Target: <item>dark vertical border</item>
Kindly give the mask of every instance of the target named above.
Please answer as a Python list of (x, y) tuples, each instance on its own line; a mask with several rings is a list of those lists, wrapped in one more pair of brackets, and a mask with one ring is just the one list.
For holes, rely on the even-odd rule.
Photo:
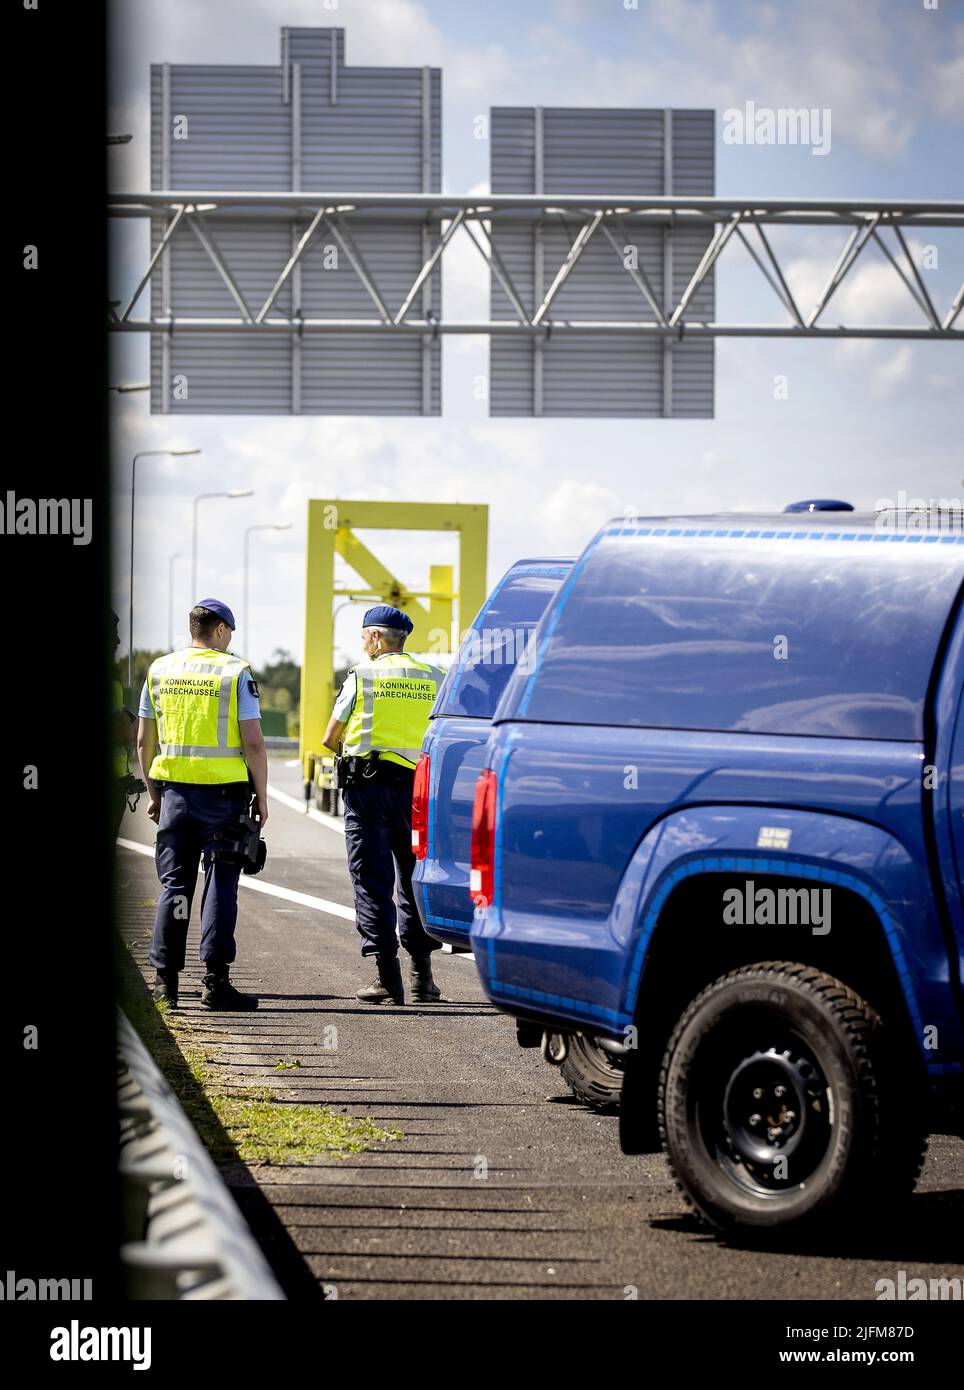
[[(0, 988), (6, 1102), (0, 1153), (5, 1235), (0, 1277), (91, 1278), (97, 1300), (117, 1294), (116, 1144), (110, 826), (108, 799), (110, 694), (109, 475), (106, 421), (105, 6), (97, 1), (38, 0), (35, 10), (15, 0), (6, 6), (6, 74), (14, 89), (6, 153), (10, 163), (7, 227), (15, 232), (7, 261), (13, 281), (5, 320), (16, 365), (7, 380), (0, 552), (7, 650), (0, 682), (4, 779), (3, 881), (5, 892)], [(11, 493), (15, 499), (90, 499), (91, 543), (75, 544), (72, 535), (8, 534)], [(37, 269), (24, 268), (24, 246), (37, 246)], [(37, 790), (24, 787), (24, 767), (37, 766)], [(37, 1028), (37, 1049), (24, 1048), (24, 1028)]]

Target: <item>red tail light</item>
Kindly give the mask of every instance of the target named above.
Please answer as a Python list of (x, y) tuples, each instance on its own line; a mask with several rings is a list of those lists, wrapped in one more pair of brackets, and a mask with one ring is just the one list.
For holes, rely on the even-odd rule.
[(430, 758), (428, 754), (422, 753), (416, 766), (414, 779), (412, 809), (412, 849), (417, 859), (423, 859), (427, 856), (428, 842), (428, 819), (430, 776)]
[(497, 780), (493, 770), (485, 769), (479, 776), (476, 786), (473, 810), (471, 841), (470, 880), (470, 893), (477, 908), (485, 908), (491, 903), (494, 893), (495, 821)]

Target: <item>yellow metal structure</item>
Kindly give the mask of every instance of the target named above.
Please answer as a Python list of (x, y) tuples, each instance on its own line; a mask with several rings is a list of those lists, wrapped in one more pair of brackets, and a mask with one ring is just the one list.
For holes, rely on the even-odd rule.
[[(301, 679), (300, 750), (307, 784), (315, 781), (313, 759), (324, 756), (322, 740), (334, 702), (334, 602), (339, 596), (388, 603), (406, 612), (415, 625), (405, 647), (415, 654), (452, 653), (486, 597), (487, 528), (488, 508), (484, 505), (313, 499), (308, 502), (307, 565), (304, 656)], [(355, 533), (362, 530), (456, 533), (459, 538), (458, 583), (454, 588), (451, 565), (429, 565), (425, 589), (410, 589), (396, 578)], [(359, 576), (359, 586), (335, 588), (335, 555), (341, 556)]]

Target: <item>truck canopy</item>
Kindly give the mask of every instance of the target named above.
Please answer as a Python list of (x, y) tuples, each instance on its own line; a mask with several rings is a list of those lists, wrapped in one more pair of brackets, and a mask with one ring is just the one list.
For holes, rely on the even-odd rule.
[(436, 699), (432, 716), (458, 716), (488, 720), (492, 718), (499, 700), (516, 665), (527, 653), (535, 627), (545, 608), (572, 567), (573, 558), (520, 560), (511, 567), (486, 601), (464, 638)]
[(496, 718), (563, 723), (922, 741), (925, 700), (931, 673), (964, 579), (964, 536), (885, 528), (870, 515), (791, 515), (764, 517), (653, 518), (630, 526), (616, 521), (603, 528), (575, 565), (539, 628), (538, 650), (509, 683)]

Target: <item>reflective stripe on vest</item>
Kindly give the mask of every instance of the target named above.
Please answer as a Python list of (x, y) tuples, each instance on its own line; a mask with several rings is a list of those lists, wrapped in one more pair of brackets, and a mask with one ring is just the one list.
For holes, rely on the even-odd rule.
[(158, 733), (158, 749), (149, 775), (157, 780), (209, 784), (247, 782), (248, 770), (243, 755), (237, 712), (237, 684), (248, 663), (228, 653), (191, 647), (154, 661), (148, 675), (148, 687), (156, 718)]
[(366, 757), (376, 750), (387, 760), (413, 768), (419, 757), (423, 738), (442, 674), (438, 669), (402, 653), (388, 653), (372, 661), (363, 662), (354, 668), (356, 679), (356, 699), (343, 736), (343, 751), (346, 755)]

